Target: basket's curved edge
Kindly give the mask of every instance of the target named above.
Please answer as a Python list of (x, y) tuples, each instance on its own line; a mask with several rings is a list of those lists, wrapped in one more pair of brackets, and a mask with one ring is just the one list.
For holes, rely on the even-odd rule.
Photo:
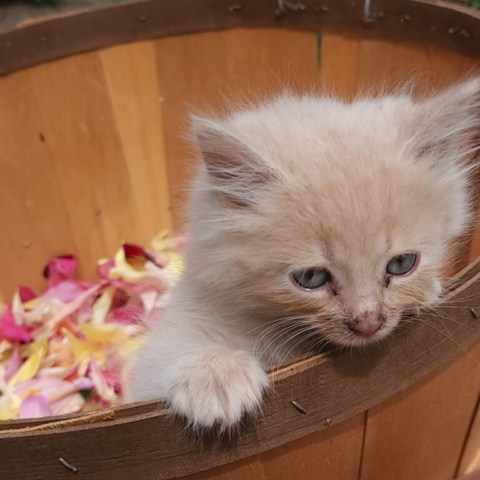
[(45, 62), (117, 44), (176, 35), (241, 27), (272, 27), (316, 31), (323, 28), (345, 33), (403, 41), (426, 42), (449, 49), (480, 59), (480, 12), (442, 1), (416, 0), (376, 0), (368, 18), (364, 17), (363, 2), (358, 0), (336, 0), (323, 9), (317, 0), (303, 0), (305, 9), (278, 11), (278, 0), (243, 0), (239, 2), (220, 0), (199, 1), (195, 0), (145, 0), (132, 3), (127, 3), (40, 20), (5, 32), (0, 32), (0, 76)]
[[(84, 477), (121, 480), (140, 475), (146, 479), (169, 479), (221, 465), (271, 449), (350, 418), (413, 384), (423, 377), (449, 363), (460, 353), (480, 339), (480, 318), (472, 313), (471, 308), (480, 310), (480, 261), (476, 260), (456, 280), (457, 287), (446, 295), (447, 307), (439, 306), (439, 316), (452, 318), (447, 336), (416, 319), (412, 319), (413, 329), (405, 329), (378, 346), (350, 353), (335, 352), (306, 359), (280, 369), (271, 376), (275, 383), (275, 394), (266, 399), (263, 415), (226, 448), (217, 439), (209, 442), (204, 438), (200, 444), (188, 435), (180, 423), (169, 417), (168, 411), (160, 409), (158, 403), (140, 404), (109, 411), (95, 420), (85, 415), (85, 420), (67, 423), (69, 419), (53, 419), (52, 423), (26, 422), (10, 422), (11, 429), (0, 431), (0, 450), (2, 457), (0, 464), (0, 477), (20, 479), (40, 478), (61, 479), (65, 473), (57, 458), (62, 457), (75, 466)], [(291, 405), (294, 399), (308, 411), (303, 415)], [(436, 321), (434, 316), (424, 315), (423, 320)], [(449, 337), (455, 337), (455, 343)]]

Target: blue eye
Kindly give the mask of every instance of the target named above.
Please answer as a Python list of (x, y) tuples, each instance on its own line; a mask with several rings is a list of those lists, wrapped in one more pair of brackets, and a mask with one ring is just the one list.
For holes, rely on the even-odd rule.
[(404, 275), (409, 272), (413, 269), (417, 262), (417, 255), (412, 253), (408, 253), (394, 257), (388, 262), (386, 269), (386, 273), (393, 275)]
[(296, 284), (305, 289), (310, 290), (314, 290), (319, 288), (328, 283), (331, 279), (331, 275), (326, 269), (314, 267), (315, 268), (311, 268), (298, 271), (292, 274), (292, 277)]

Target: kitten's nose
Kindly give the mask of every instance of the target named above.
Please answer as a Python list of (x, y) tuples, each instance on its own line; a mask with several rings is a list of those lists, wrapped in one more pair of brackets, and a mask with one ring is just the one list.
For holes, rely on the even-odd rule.
[(383, 323), (383, 316), (375, 312), (365, 312), (357, 317), (351, 322), (347, 323), (349, 329), (358, 335), (364, 337), (368, 337), (372, 336), (379, 330)]

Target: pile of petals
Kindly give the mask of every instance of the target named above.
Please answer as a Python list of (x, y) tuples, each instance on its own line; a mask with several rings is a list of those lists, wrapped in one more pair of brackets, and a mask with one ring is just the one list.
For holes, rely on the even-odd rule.
[(97, 271), (100, 280), (96, 283), (87, 283), (74, 278), (77, 262), (73, 255), (53, 258), (45, 268), (44, 274), (48, 283), (48, 290), (39, 297), (27, 287), (19, 287), (10, 306), (5, 307), (0, 315), (0, 420), (40, 417), (90, 411), (120, 404), (130, 359), (144, 340), (151, 322), (158, 317), (167, 300), (169, 289), (178, 277), (183, 267), (180, 253), (184, 239), (174, 239), (163, 233), (153, 240), (150, 250), (132, 244), (123, 244), (113, 259), (98, 262)]

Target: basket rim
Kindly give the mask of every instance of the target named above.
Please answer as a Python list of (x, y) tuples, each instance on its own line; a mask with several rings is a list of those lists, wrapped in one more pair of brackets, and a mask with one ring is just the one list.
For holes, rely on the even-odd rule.
[(204, 3), (193, 0), (138, 0), (93, 9), (70, 12), (22, 23), (9, 30), (0, 31), (0, 76), (50, 61), (119, 44), (178, 35), (238, 28), (279, 28), (312, 31), (323, 29), (370, 38), (426, 43), (453, 50), (470, 57), (480, 58), (480, 11), (461, 5), (441, 0), (377, 0), (366, 18), (363, 2), (352, 0), (336, 0), (320, 7), (317, 0), (306, 0), (290, 3), (302, 5), (302, 9), (278, 11), (278, 0), (245, 0), (230, 4), (224, 0), (210, 0)]

